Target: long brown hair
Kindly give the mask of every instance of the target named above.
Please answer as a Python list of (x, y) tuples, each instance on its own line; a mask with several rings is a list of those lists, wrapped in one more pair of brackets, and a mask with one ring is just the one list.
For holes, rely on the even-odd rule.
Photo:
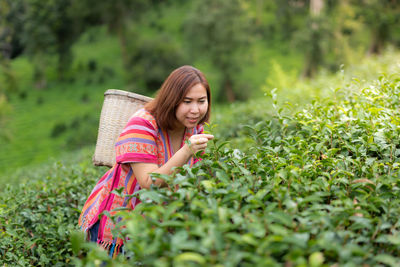
[(211, 106), (211, 96), (209, 84), (204, 75), (201, 71), (191, 66), (185, 65), (174, 70), (163, 83), (154, 100), (145, 105), (145, 109), (151, 113), (155, 118), (159, 126), (163, 129), (173, 129), (176, 124), (176, 110), (178, 106), (183, 100), (186, 95), (191, 88), (199, 83), (203, 85), (207, 92), (208, 108), (205, 115), (199, 124), (209, 121)]

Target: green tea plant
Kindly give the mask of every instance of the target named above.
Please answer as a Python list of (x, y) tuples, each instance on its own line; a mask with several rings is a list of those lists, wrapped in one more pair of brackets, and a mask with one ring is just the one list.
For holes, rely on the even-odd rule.
[(0, 266), (71, 266), (73, 253), (70, 240), (71, 232), (78, 230), (77, 222), (81, 206), (84, 202), (95, 181), (101, 174), (102, 169), (97, 170), (86, 162), (78, 164), (65, 165), (59, 162), (47, 168), (47, 175), (38, 179), (32, 179), (36, 175), (26, 172), (25, 176), (30, 178), (29, 182), (15, 186), (6, 186), (0, 195)]
[[(272, 103), (276, 110), (275, 117), (247, 127), (247, 132), (252, 141), (252, 149), (246, 152), (228, 147), (225, 142), (215, 140), (199, 164), (192, 168), (183, 167), (173, 176), (156, 175), (168, 183), (168, 188), (153, 188), (141, 191), (129, 197), (140, 197), (142, 203), (132, 212), (121, 210), (114, 219), (118, 224), (114, 234), (127, 239), (125, 246), (126, 254), (113, 261), (96, 249), (87, 254), (77, 253), (81, 258), (73, 263), (81, 266), (103, 261), (111, 266), (334, 266), (355, 266), (364, 264), (368, 266), (396, 266), (400, 260), (400, 233), (399, 164), (400, 144), (399, 140), (400, 80), (397, 76), (383, 76), (367, 87), (362, 87), (359, 92), (345, 88), (335, 90), (334, 97), (314, 101), (292, 116), (287, 115), (278, 107), (274, 93)], [(78, 248), (85, 245), (76, 240), (74, 246)]]

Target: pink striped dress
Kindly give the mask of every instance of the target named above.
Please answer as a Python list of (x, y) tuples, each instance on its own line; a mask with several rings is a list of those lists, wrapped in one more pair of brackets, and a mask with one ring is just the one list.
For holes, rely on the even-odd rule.
[[(95, 223), (99, 222), (99, 231), (98, 229), (97, 243), (106, 249), (112, 248), (114, 256), (117, 255), (124, 241), (120, 238), (113, 238), (111, 231), (115, 226), (111, 220), (106, 216), (102, 216), (100, 222), (98, 217), (104, 210), (109, 211), (111, 215), (114, 215), (113, 209), (120, 207), (126, 207), (132, 210), (140, 203), (140, 199), (134, 198), (128, 201), (128, 197), (121, 197), (111, 193), (114, 189), (123, 187), (123, 194), (132, 194), (141, 189), (129, 163), (138, 162), (159, 164), (158, 166), (164, 165), (173, 155), (172, 145), (167, 131), (163, 130), (159, 128), (154, 117), (145, 109), (141, 109), (134, 114), (130, 119), (117, 140), (115, 145), (116, 155), (116, 163), (98, 182), (92, 191), (83, 207), (82, 212), (79, 218), (79, 225), (83, 231), (88, 232)], [(198, 126), (192, 129), (187, 129), (181, 143), (181, 148), (184, 142), (194, 134), (198, 134), (203, 132), (203, 126)], [(192, 165), (196, 162), (192, 159), (189, 160), (188, 164)]]

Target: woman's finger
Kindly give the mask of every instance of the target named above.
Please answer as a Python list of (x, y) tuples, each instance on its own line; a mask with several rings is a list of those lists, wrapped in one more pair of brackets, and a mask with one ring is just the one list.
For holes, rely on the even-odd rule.
[(213, 139), (215, 137), (211, 134), (197, 134), (199, 135), (195, 135), (200, 137), (207, 138), (209, 140)]
[(200, 143), (195, 146), (201, 148), (203, 147), (206, 147), (207, 145), (207, 143)]
[(199, 144), (203, 143), (207, 143), (209, 140), (208, 138), (202, 137), (196, 137), (192, 139), (195, 139), (191, 141), (193, 142), (191, 143)]
[(200, 150), (204, 150), (207, 146), (207, 143), (203, 143), (199, 144), (193, 144), (192, 146), (193, 150), (197, 151), (196, 152)]
[(206, 138), (200, 138), (197, 140), (198, 144), (201, 144), (209, 142), (208, 141), (208, 139)]

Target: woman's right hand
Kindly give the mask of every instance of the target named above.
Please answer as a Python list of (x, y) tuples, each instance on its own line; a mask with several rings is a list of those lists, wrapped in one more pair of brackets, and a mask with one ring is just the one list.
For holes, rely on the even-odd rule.
[(197, 135), (192, 135), (189, 139), (186, 145), (187, 145), (192, 155), (196, 154), (198, 151), (205, 150), (208, 141), (213, 139), (214, 137), (213, 135), (209, 134), (195, 134)]

